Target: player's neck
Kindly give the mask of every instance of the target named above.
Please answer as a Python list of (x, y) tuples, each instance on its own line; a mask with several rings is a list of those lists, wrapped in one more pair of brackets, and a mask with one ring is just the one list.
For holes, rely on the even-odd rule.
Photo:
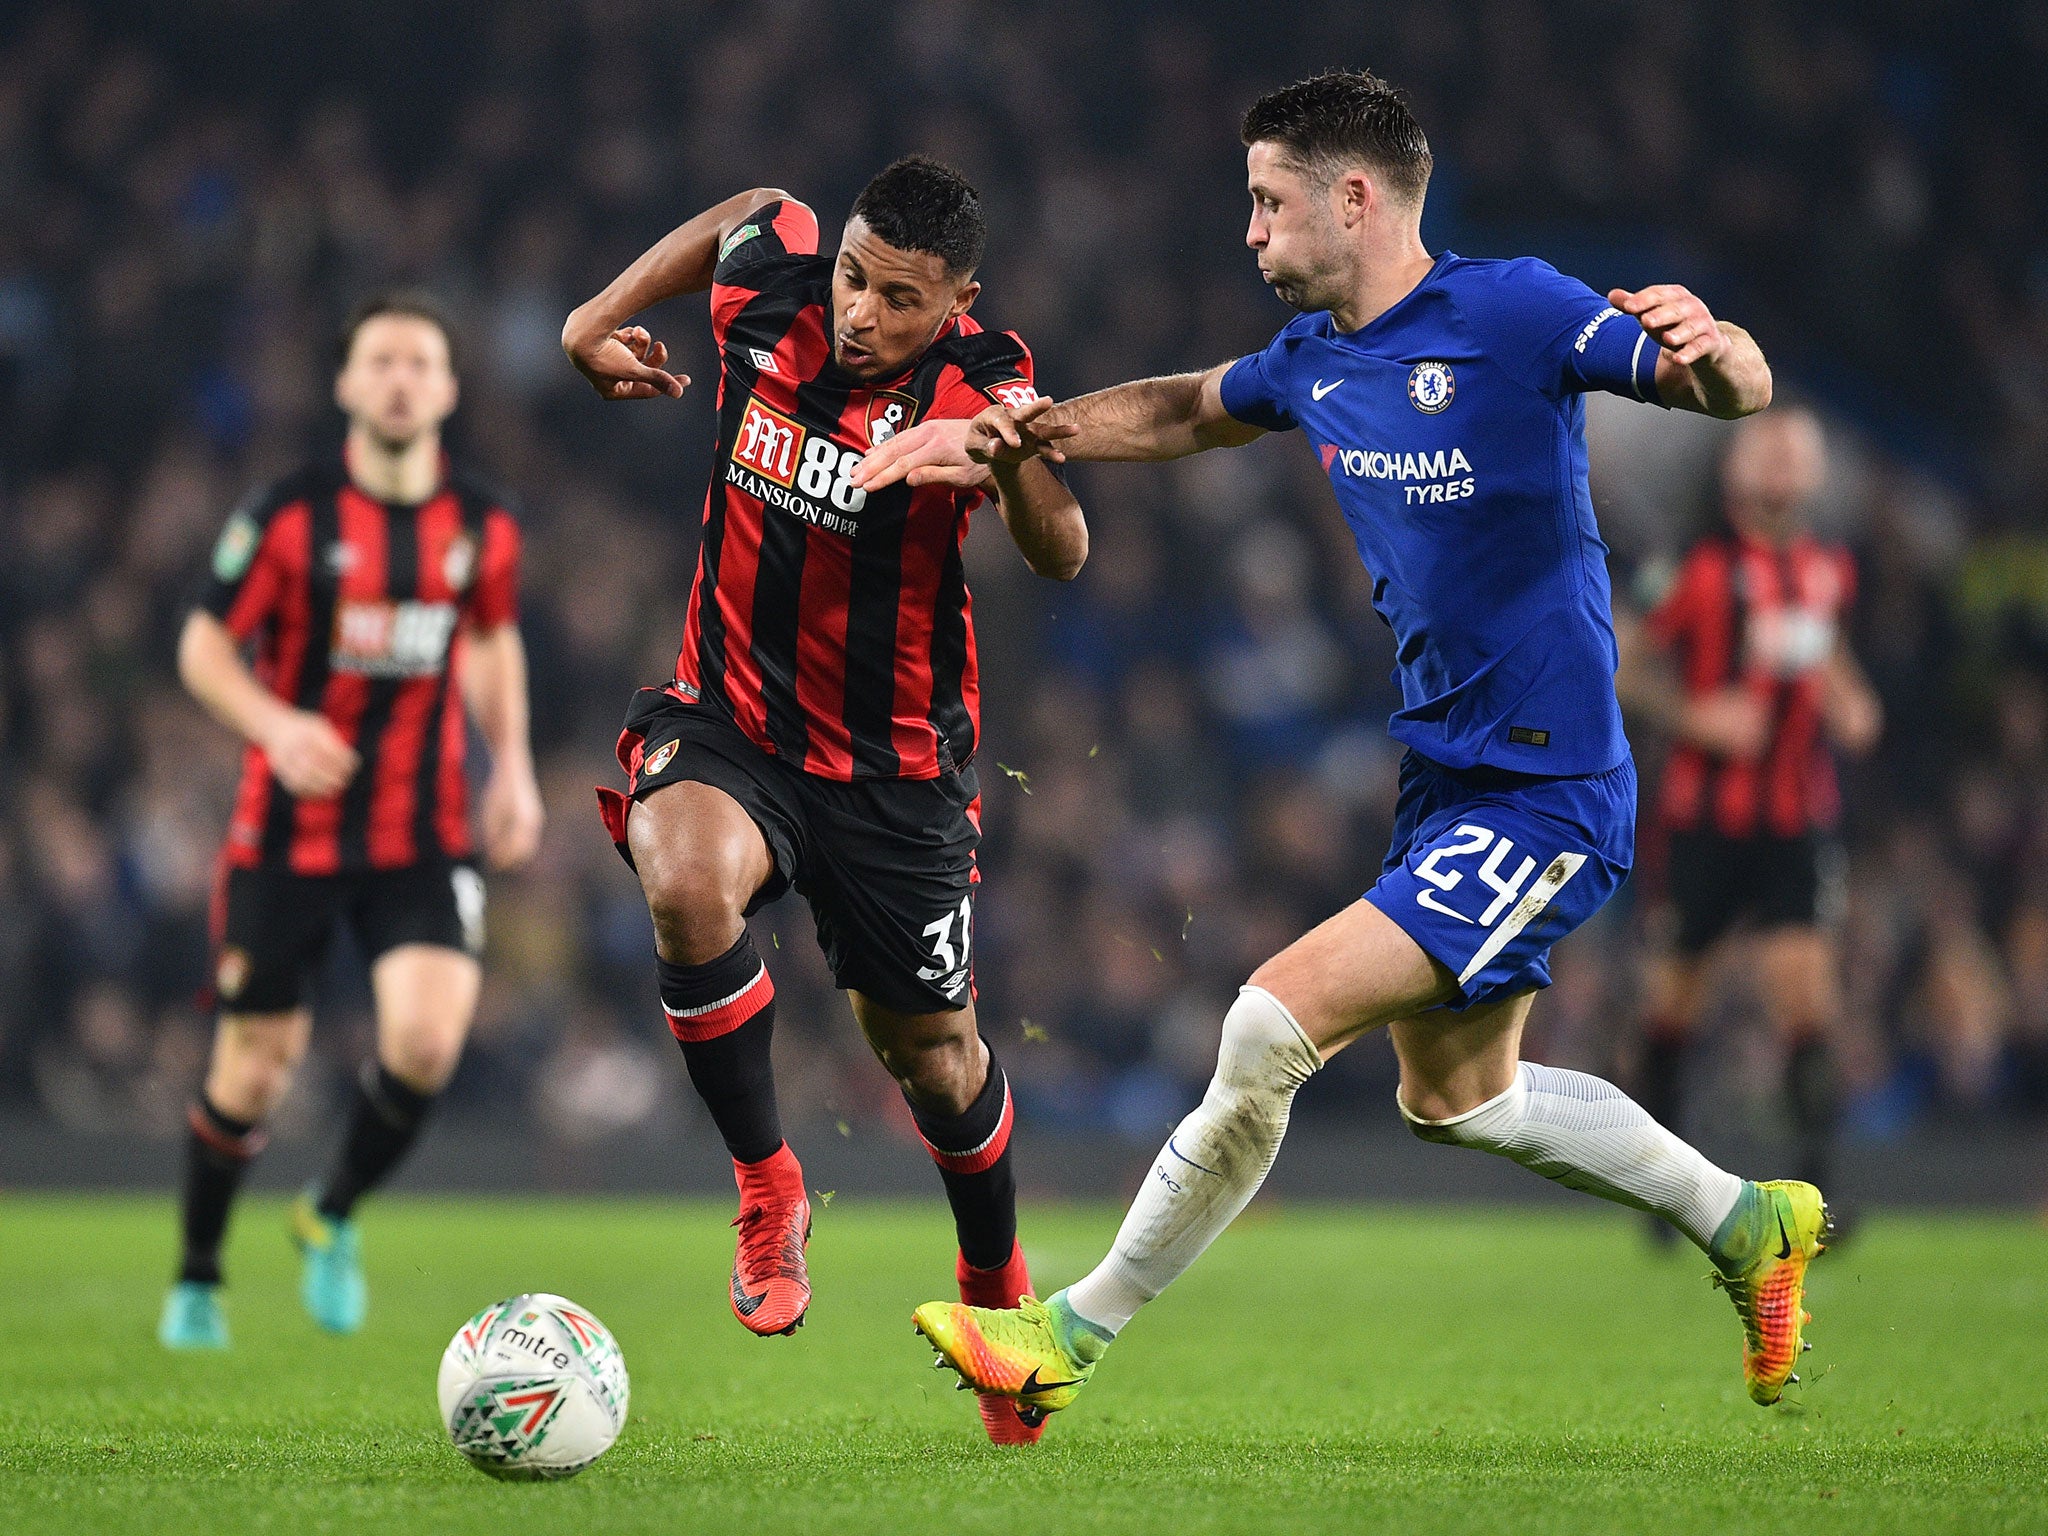
[(351, 480), (364, 494), (380, 501), (404, 504), (423, 503), (438, 489), (442, 476), (442, 451), (438, 432), (425, 432), (399, 448), (384, 443), (365, 427), (351, 427), (343, 454)]
[(1435, 260), (1422, 245), (1417, 228), (1405, 225), (1399, 234), (1389, 238), (1386, 250), (1366, 249), (1357, 280), (1349, 299), (1331, 307), (1330, 313), (1337, 330), (1346, 333), (1358, 331), (1399, 303), (1419, 286), (1433, 268)]

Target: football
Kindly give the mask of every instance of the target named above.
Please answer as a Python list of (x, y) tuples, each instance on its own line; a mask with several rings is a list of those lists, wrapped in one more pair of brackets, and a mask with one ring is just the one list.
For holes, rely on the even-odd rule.
[(458, 1330), (443, 1354), (438, 1377), (438, 1402), (443, 1423), (456, 1449), (481, 1471), (503, 1480), (532, 1480), (570, 1477), (596, 1461), (617, 1439), (628, 1412), (629, 1384), (624, 1358), (613, 1336), (589, 1311), (558, 1295), (528, 1292), (479, 1311)]

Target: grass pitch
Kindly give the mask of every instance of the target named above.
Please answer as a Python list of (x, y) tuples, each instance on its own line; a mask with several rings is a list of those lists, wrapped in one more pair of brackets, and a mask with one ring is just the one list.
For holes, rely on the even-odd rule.
[[(1759, 1411), (1741, 1391), (1736, 1320), (1695, 1254), (1649, 1252), (1634, 1224), (1605, 1211), (1256, 1208), (1121, 1340), (1089, 1389), (1034, 1451), (996, 1451), (908, 1324), (914, 1303), (951, 1293), (951, 1235), (938, 1198), (922, 1205), (866, 1205), (846, 1197), (820, 1213), (811, 1252), (815, 1308), (794, 1339), (755, 1340), (727, 1312), (728, 1210), (701, 1203), (390, 1200), (365, 1208), (372, 1318), (354, 1340), (321, 1337), (299, 1312), (281, 1205), (253, 1200), (239, 1214), (229, 1254), (231, 1354), (169, 1356), (152, 1339), (173, 1239), (170, 1200), (0, 1197), (0, 1319), (13, 1371), (0, 1405), (0, 1532), (19, 1533), (431, 1531), (1080, 1533), (1419, 1529), (1433, 1532), (2028, 1532), (2048, 1530), (2048, 1231), (2024, 1218), (1880, 1217), (1815, 1268), (1814, 1347), (1796, 1403)], [(480, 1304), (523, 1289), (555, 1289), (594, 1309), (620, 1338), (633, 1376), (632, 1423), (599, 1466), (564, 1484), (497, 1485), (467, 1468), (436, 1424), (433, 1375), (448, 1334)], [(1093, 1207), (1028, 1210), (1026, 1246), (1047, 1289), (1084, 1269), (1114, 1232), (1118, 1212)]]

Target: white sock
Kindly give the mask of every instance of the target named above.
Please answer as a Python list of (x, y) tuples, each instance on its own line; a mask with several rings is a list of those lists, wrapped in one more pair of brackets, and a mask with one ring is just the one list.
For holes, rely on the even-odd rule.
[(1296, 1091), (1322, 1064), (1320, 1054), (1286, 1008), (1266, 990), (1246, 985), (1226, 1016), (1216, 1072), (1200, 1105), (1172, 1133), (1134, 1201), (1110, 1251), (1096, 1269), (1064, 1292), (1068, 1306), (1084, 1321), (1111, 1337), (1196, 1260), (1253, 1197), (1276, 1158)]
[(1743, 1181), (1713, 1165), (1610, 1083), (1584, 1073), (1524, 1062), (1508, 1090), (1465, 1114), (1439, 1121), (1421, 1120), (1396, 1101), (1415, 1134), (1426, 1140), (1469, 1147), (1501, 1155), (1568, 1187), (1665, 1217), (1705, 1250), (1740, 1195)]

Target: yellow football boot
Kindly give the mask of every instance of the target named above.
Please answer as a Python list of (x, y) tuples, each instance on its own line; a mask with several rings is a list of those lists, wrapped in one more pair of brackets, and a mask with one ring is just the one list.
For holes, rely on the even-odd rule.
[(1051, 1305), (1025, 1295), (1015, 1309), (987, 1309), (956, 1302), (931, 1302), (918, 1307), (913, 1314), (914, 1326), (940, 1354), (935, 1366), (949, 1366), (960, 1374), (962, 1387), (1015, 1399), (1023, 1413), (1043, 1414), (1069, 1407), (1093, 1371), (1094, 1360), (1082, 1360), (1068, 1349)]
[(1761, 1213), (1761, 1237), (1748, 1261), (1737, 1272), (1713, 1275), (1712, 1284), (1727, 1291), (1744, 1326), (1743, 1368), (1751, 1400), (1766, 1407), (1779, 1401), (1787, 1384), (1800, 1380), (1794, 1370), (1800, 1355), (1811, 1346), (1803, 1340), (1802, 1327), (1812, 1319), (1802, 1304), (1807, 1265), (1825, 1249), (1833, 1228), (1825, 1201), (1814, 1185), (1795, 1181), (1768, 1181), (1753, 1186), (1765, 1204)]

